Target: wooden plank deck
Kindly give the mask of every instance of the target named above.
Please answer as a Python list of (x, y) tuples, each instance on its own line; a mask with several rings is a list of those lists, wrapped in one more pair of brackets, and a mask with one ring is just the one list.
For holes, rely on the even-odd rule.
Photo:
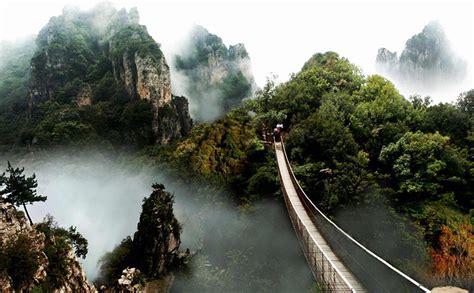
[[(285, 159), (281, 144), (277, 142), (275, 145), (276, 154), (278, 166), (282, 182), (281, 183), (286, 192), (286, 200), (290, 203), (297, 215), (297, 216), (308, 232), (312, 240), (320, 247), (342, 275), (356, 292), (365, 292), (362, 285), (358, 281), (334, 253), (311, 219), (303, 205), (297, 193), (294, 185), (291, 179), (290, 174)], [(307, 247), (305, 249), (311, 251), (311, 248)], [(315, 274), (321, 273), (321, 270)], [(329, 277), (324, 278), (329, 280)]]

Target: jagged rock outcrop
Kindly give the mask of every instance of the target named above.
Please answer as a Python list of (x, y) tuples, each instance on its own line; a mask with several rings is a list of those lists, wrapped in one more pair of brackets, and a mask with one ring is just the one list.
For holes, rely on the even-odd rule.
[(116, 290), (124, 290), (128, 292), (168, 292), (174, 279), (173, 273), (176, 267), (186, 264), (189, 259), (190, 253), (189, 249), (183, 252), (179, 252), (181, 227), (174, 215), (173, 206), (173, 195), (165, 190), (164, 185), (155, 183), (151, 195), (143, 200), (142, 210), (136, 232), (133, 237), (127, 237), (112, 251), (104, 255), (100, 262), (99, 276), (96, 280), (97, 284), (104, 287), (103, 292), (116, 292)]
[(391, 69), (389, 70), (396, 70), (398, 66), (398, 56), (397, 52), (392, 52), (385, 48), (380, 48), (377, 55), (376, 59), (376, 63), (380, 65), (386, 67)]
[(250, 58), (243, 44), (234, 45), (227, 48), (220, 37), (209, 33), (206, 29), (200, 26), (195, 26), (191, 32), (188, 40), (182, 51), (174, 57), (174, 65), (176, 72), (173, 76), (177, 84), (182, 84), (181, 93), (190, 98), (191, 114), (195, 120), (202, 121), (214, 120), (226, 112), (239, 105), (242, 99), (251, 96), (256, 86), (252, 72)]
[[(45, 237), (43, 233), (38, 232), (31, 227), (23, 213), (16, 210), (16, 209), (12, 204), (4, 202), (0, 198), (0, 240), (1, 244), (0, 248), (5, 247), (9, 243), (13, 243), (20, 237), (24, 236), (29, 244), (29, 250), (35, 253), (38, 260), (38, 265), (30, 281), (19, 288), (21, 290), (31, 290), (32, 287), (45, 279), (46, 275), (46, 268), (48, 265), (48, 259), (43, 251), (45, 246)], [(13, 292), (13, 280), (8, 276), (8, 272), (0, 264), (0, 280), (4, 280), (0, 284), (0, 289), (4, 292)]]
[(137, 9), (133, 8), (128, 12), (124, 9), (118, 11), (109, 4), (101, 4), (90, 11), (84, 12), (65, 8), (62, 15), (51, 18), (48, 24), (42, 29), (37, 38), (37, 50), (31, 62), (30, 103), (30, 121), (40, 120), (34, 114), (36, 107), (50, 100), (63, 104), (72, 104), (80, 107), (106, 101), (117, 104), (127, 102), (131, 104), (135, 101), (149, 101), (153, 114), (150, 125), (157, 143), (166, 143), (187, 133), (191, 119), (183, 116), (188, 111), (176, 108), (171, 92), (170, 69), (159, 46), (148, 33), (146, 27), (139, 24), (139, 15)]
[(376, 65), (379, 72), (399, 82), (404, 86), (410, 89), (418, 90), (426, 87), (435, 88), (445, 86), (449, 83), (462, 81), (465, 77), (466, 73), (466, 62), (456, 55), (452, 49), (442, 27), (439, 22), (434, 21), (425, 26), (422, 32), (407, 40), (405, 47), (399, 58), (397, 52), (392, 52), (385, 48), (379, 49), (376, 59)]
[[(46, 279), (48, 270), (49, 261), (44, 251), (45, 247), (45, 235), (35, 229), (35, 226), (31, 227), (23, 213), (18, 211), (12, 204), (0, 200), (0, 250), (4, 249), (8, 243), (14, 243), (19, 237), (25, 237), (25, 242), (29, 245), (28, 250), (36, 255), (37, 261), (37, 267), (31, 278), (27, 282), (17, 289), (29, 291)], [(68, 256), (70, 264), (63, 287), (53, 291), (58, 293), (69, 292), (96, 292), (95, 288), (87, 282), (85, 274), (75, 256), (73, 251), (71, 250)], [(5, 293), (10, 292), (14, 292), (14, 287), (18, 287), (18, 284), (13, 284), (14, 280), (8, 274), (8, 269), (5, 264), (0, 263), (0, 291)], [(17, 260), (22, 260), (20, 256), (16, 256)], [(4, 253), (0, 251), (0, 256)]]
[(127, 268), (122, 271), (122, 275), (118, 281), (118, 286), (119, 290), (126, 292), (142, 292), (143, 290), (143, 278), (141, 275), (141, 271), (135, 268)]
[(79, 292), (97, 292), (94, 286), (88, 283), (86, 275), (80, 264), (77, 259), (73, 251), (74, 250), (70, 250), (67, 257), (68, 257), (70, 265), (69, 266), (68, 272), (66, 276), (64, 285), (60, 288), (54, 291), (54, 293)]
[(149, 278), (154, 279), (161, 277), (174, 265), (183, 257), (179, 250), (180, 242), (180, 232), (181, 228), (173, 213), (173, 195), (165, 191), (163, 185), (155, 184), (152, 194), (144, 200), (140, 217), (136, 232), (133, 239), (133, 249), (138, 268)]

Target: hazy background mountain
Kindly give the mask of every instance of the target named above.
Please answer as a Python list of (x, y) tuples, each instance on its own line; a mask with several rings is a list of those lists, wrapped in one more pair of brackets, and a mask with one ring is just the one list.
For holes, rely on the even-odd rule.
[[(387, 0), (370, 3), (349, 3), (345, 1), (326, 1), (322, 0), (296, 4), (291, 2), (268, 3), (263, 1), (255, 1), (236, 4), (223, 1), (218, 3), (180, 2), (155, 1), (151, 2), (121, 2), (119, 6), (129, 9), (136, 6), (140, 12), (141, 22), (147, 25), (149, 33), (162, 44), (162, 49), (168, 60), (181, 46), (181, 40), (196, 22), (220, 37), (225, 44), (244, 43), (251, 58), (256, 83), (261, 86), (265, 83), (266, 77), (273, 73), (279, 75), (279, 81), (287, 80), (290, 74), (299, 71), (301, 65), (315, 52), (335, 51), (348, 58), (362, 69), (365, 74), (377, 73), (374, 60), (378, 48), (385, 47), (398, 52), (403, 51), (405, 42), (414, 35), (420, 32), (426, 24), (433, 20), (439, 20), (443, 27), (454, 51), (468, 62), (468, 74), (464, 83), (451, 88), (433, 92), (420, 92), (421, 95), (429, 94), (437, 101), (454, 101), (459, 93), (470, 89), (474, 82), (472, 72), (474, 24), (473, 1), (435, 2), (422, 0), (397, 3)], [(96, 3), (80, 0), (36, 2), (20, 1), (1, 1), (0, 39), (12, 40), (18, 37), (38, 32), (47, 22), (51, 15), (60, 15), (65, 2), (85, 8), (93, 7)], [(407, 96), (412, 93), (402, 89), (402, 93)]]
[(197, 25), (192, 28), (179, 51), (173, 56), (172, 80), (174, 87), (174, 92), (178, 95), (183, 95), (189, 98), (191, 116), (196, 121), (209, 121), (214, 120), (240, 104), (243, 99), (251, 96), (255, 90), (256, 86), (252, 71), (250, 58), (244, 44), (231, 45), (227, 47), (219, 36), (209, 33), (204, 27)]
[(384, 75), (388, 77), (401, 87), (406, 89), (411, 92), (426, 93), (438, 91), (441, 89), (456, 87), (463, 83), (467, 76), (467, 63), (453, 50), (441, 24), (437, 21), (432, 21), (424, 27), (422, 31), (409, 39), (399, 57), (397, 53), (384, 48), (379, 48), (376, 60), (377, 69)]

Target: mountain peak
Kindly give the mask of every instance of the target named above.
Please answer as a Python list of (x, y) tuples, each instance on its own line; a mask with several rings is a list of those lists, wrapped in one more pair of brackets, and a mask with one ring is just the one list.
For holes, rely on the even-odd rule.
[(414, 35), (406, 41), (405, 47), (399, 58), (397, 53), (384, 48), (379, 49), (376, 59), (376, 64), (379, 71), (383, 74), (398, 81), (407, 88), (417, 91), (425, 87), (435, 88), (442, 85), (446, 87), (446, 82), (457, 82), (465, 78), (466, 70), (466, 62), (459, 57), (452, 49), (447, 37), (441, 24), (439, 21), (430, 21), (423, 29), (420, 33)]

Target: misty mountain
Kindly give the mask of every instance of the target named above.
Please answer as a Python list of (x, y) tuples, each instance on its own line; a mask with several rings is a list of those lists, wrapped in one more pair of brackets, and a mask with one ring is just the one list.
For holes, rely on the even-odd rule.
[(17, 142), (29, 145), (40, 144), (67, 144), (79, 141), (105, 141), (112, 144), (143, 145), (155, 143), (166, 144), (172, 139), (181, 137), (187, 133), (191, 126), (187, 100), (183, 97), (176, 97), (171, 94), (171, 81), (169, 67), (159, 45), (149, 35), (145, 26), (139, 24), (139, 15), (137, 9), (133, 7), (128, 13), (125, 9), (117, 10), (109, 3), (102, 3), (88, 12), (66, 7), (61, 15), (52, 17), (48, 23), (39, 33), (36, 39), (36, 49), (30, 63), (30, 71), (17, 80), (18, 86), (25, 85), (25, 76), (29, 86), (27, 92), (23, 91), (16, 99), (24, 102), (14, 109), (10, 105), (10, 112), (14, 111), (18, 121), (20, 135), (6, 136), (6, 141), (1, 144)]
[(243, 99), (250, 96), (255, 86), (255, 82), (252, 72), (250, 58), (243, 44), (237, 44), (226, 47), (221, 38), (216, 35), (209, 33), (203, 26), (195, 26), (190, 33), (181, 52), (174, 56), (174, 65), (176, 69), (176, 79), (181, 79), (180, 84), (184, 84), (182, 90), (185, 96), (189, 97), (191, 114), (196, 121), (207, 121), (214, 120), (230, 110), (238, 106)]
[(380, 72), (399, 82), (404, 86), (415, 90), (419, 90), (427, 87), (434, 88), (439, 88), (451, 83), (462, 81), (466, 76), (466, 62), (459, 57), (452, 49), (443, 29), (439, 22), (433, 21), (426, 25), (422, 31), (409, 39), (406, 43), (403, 51), (399, 57), (397, 52), (392, 52), (385, 48), (379, 48), (376, 60), (376, 66)]

